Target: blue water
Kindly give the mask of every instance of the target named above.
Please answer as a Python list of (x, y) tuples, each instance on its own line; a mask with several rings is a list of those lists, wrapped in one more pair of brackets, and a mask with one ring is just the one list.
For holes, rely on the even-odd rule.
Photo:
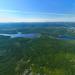
[(65, 40), (75, 40), (75, 37), (70, 36), (66, 35), (60, 35), (56, 38), (58, 39)]
[(36, 33), (32, 33), (26, 34), (19, 33), (15, 34), (0, 34), (0, 36), (9, 36), (11, 38), (16, 38), (20, 37), (27, 38), (37, 38), (41, 36), (41, 34)]
[(22, 37), (25, 38), (35, 38), (40, 37), (40, 34), (32, 33), (28, 33), (30, 34), (14, 34), (12, 35), (10, 34), (12, 38)]
[[(16, 34), (0, 34), (0, 36), (9, 36), (11, 38), (16, 38), (20, 37), (25, 38), (38, 38), (42, 35), (38, 33), (30, 33), (26, 34), (18, 33)], [(60, 35), (56, 37), (56, 39), (67, 40), (75, 40), (75, 37), (66, 35)]]

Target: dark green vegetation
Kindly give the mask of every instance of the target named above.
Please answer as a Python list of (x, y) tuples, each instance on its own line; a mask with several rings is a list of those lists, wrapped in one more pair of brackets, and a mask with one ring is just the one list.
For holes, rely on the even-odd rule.
[(58, 26), (59, 27), (51, 27), (53, 26), (47, 27), (31, 27), (25, 28), (25, 27), (20, 28), (19, 26), (18, 29), (16, 25), (15, 29), (9, 26), (8, 28), (0, 30), (1, 33), (5, 32), (8, 33), (15, 33), (20, 31), (24, 33), (34, 32), (38, 32), (42, 34), (43, 35), (39, 38), (32, 39), (24, 38), (12, 38), (0, 36), (0, 75), (75, 75), (75, 40), (62, 40), (54, 38), (55, 37), (59, 35), (59, 34), (63, 34), (68, 35), (75, 36), (74, 34), (74, 30)]
[(34, 75), (38, 75), (38, 74), (42, 75), (46, 74), (44, 75), (75, 75), (75, 48), (74, 43), (70, 43), (74, 41), (68, 41), (70, 42), (66, 41), (62, 41), (53, 39), (47, 37), (43, 38), (42, 37), (40, 38), (36, 40), (35, 40), (29, 44), (28, 45), (26, 50), (27, 50), (25, 53), (23, 58), (18, 61), (18, 63), (16, 67), (16, 69), (17, 75), (19, 75), (27, 72), (28, 74), (25, 75), (32, 75), (30, 74)]

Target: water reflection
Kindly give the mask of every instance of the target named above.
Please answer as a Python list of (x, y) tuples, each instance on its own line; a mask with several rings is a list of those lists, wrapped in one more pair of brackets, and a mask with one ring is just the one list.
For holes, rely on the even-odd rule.
[(23, 34), (20, 32), (16, 33), (18, 34), (0, 34), (0, 36), (9, 36), (11, 38), (16, 38), (20, 37), (27, 38), (38, 38), (42, 35), (38, 33), (33, 33)]

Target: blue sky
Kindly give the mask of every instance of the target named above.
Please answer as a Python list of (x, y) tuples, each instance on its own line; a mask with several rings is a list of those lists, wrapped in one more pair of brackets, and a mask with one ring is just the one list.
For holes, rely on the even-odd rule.
[(32, 21), (37, 21), (35, 20), (40, 21), (74, 21), (75, 17), (75, 0), (0, 0), (0, 21), (6, 21), (4, 20), (9, 21), (29, 21), (27, 20)]

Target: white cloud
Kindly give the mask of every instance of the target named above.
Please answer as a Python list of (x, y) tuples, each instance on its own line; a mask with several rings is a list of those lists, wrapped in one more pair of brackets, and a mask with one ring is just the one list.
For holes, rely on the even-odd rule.
[[(48, 13), (48, 12), (25, 12), (25, 11), (19, 11), (19, 10), (0, 10), (0, 22), (63, 22), (63, 21), (66, 22), (67, 21), (67, 22), (75, 22), (75, 15), (74, 14), (63, 14), (63, 13), (62, 14), (59, 14), (59, 13)], [(39, 15), (39, 14), (44, 16), (45, 15), (46, 16), (46, 15), (50, 15), (48, 17), (44, 18), (41, 17), (41, 18), (38, 18), (36, 17), (34, 18), (32, 17), (32, 18), (30, 18), (28, 17), (28, 18), (25, 18), (25, 16), (26, 14), (30, 14), (31, 15), (31, 14), (34, 14), (34, 13)], [(20, 15), (23, 14), (24, 16), (23, 18), (21, 16), (20, 17), (18, 16), (18, 17), (15, 16), (16, 14), (20, 14)], [(16, 13), (16, 14), (13, 13)], [(25, 15), (24, 14), (25, 14)], [(52, 17), (53, 16), (53, 17)]]
[(26, 13), (29, 14), (35, 14), (33, 13), (38, 14), (45, 15), (43, 14), (50, 15), (63, 15), (61, 16), (66, 15), (72, 15), (72, 13), (69, 14), (65, 13), (67, 14), (63, 13), (55, 13), (43, 12), (35, 12), (27, 11), (29, 12), (25, 11), (13, 10), (0, 10), (0, 13), (18, 13), (23, 14), (21, 13), (26, 14)]
[(0, 12), (19, 12), (21, 11), (15, 10), (0, 10)]

